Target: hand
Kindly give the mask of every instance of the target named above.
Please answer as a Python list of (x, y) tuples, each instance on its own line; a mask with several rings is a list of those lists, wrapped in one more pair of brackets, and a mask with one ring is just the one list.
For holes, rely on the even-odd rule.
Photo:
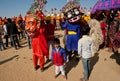
[(66, 62), (64, 62), (64, 67), (66, 67)]

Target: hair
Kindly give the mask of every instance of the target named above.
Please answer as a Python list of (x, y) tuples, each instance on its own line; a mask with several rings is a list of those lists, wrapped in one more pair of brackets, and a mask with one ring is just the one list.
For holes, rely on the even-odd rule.
[(11, 18), (8, 18), (7, 20), (10, 24), (12, 22)]
[(50, 20), (46, 20), (46, 23), (50, 23)]
[(54, 44), (60, 44), (60, 40), (57, 38), (54, 39)]
[(90, 33), (90, 29), (89, 25), (86, 25), (86, 26), (82, 28), (82, 34), (84, 35), (88, 35), (89, 31)]
[(95, 18), (95, 14), (92, 14), (90, 15), (91, 19)]

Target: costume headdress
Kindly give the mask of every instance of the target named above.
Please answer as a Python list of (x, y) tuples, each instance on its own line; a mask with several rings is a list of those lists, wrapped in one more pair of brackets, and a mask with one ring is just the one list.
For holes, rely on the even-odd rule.
[(67, 2), (67, 4), (62, 8), (62, 12), (64, 12), (64, 13), (72, 9), (72, 8), (79, 7), (80, 7), (80, 2), (79, 4), (80, 0), (69, 0), (69, 2)]
[[(25, 17), (26, 27), (25, 28), (27, 32), (28, 30), (29, 35), (34, 35), (35, 31), (36, 30), (40, 27), (40, 23), (43, 22), (41, 21), (45, 19), (45, 17), (42, 11), (44, 9), (45, 5), (47, 2), (46, 0), (34, 0), (34, 1), (31, 6)], [(34, 32), (34, 33), (33, 34), (33, 32)]]
[(34, 1), (31, 6), (28, 12), (27, 13), (27, 14), (31, 14), (31, 13), (36, 15), (43, 20), (44, 20), (44, 14), (42, 12), (45, 7), (45, 4), (48, 2), (45, 0), (34, 0)]

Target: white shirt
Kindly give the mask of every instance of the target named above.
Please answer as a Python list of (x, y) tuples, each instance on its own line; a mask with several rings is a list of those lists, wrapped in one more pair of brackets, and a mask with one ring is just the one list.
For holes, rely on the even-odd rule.
[(92, 53), (93, 55), (93, 42), (92, 38), (86, 35), (82, 35), (84, 36), (80, 39), (79, 38), (78, 45), (78, 53), (81, 57), (82, 55), (82, 58), (89, 58), (93, 56)]
[(7, 29), (6, 25), (3, 25), (4, 33), (4, 35), (7, 35)]
[(56, 48), (55, 48), (58, 54), (60, 47)]

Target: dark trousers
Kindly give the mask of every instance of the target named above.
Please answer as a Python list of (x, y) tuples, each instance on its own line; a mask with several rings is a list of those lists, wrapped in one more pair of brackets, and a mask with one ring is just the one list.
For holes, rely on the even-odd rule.
[(8, 35), (6, 35), (4, 36), (5, 40), (6, 47), (8, 47)]
[(15, 48), (16, 50), (18, 45), (19, 48), (20, 46), (19, 41), (17, 35), (11, 35), (10, 37), (12, 44)]

